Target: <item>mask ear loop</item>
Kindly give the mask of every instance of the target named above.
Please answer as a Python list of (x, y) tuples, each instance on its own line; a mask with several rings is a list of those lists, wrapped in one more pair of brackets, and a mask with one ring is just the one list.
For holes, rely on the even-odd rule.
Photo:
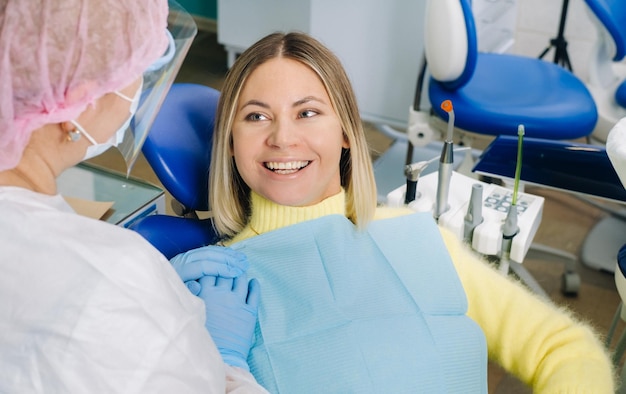
[(79, 125), (76, 121), (72, 120), (70, 122), (75, 126), (78, 131), (86, 137), (92, 145), (98, 145), (97, 141), (90, 135), (86, 131), (83, 127)]
[(118, 91), (115, 91), (112, 93), (123, 99), (131, 103), (134, 101), (133, 99)]

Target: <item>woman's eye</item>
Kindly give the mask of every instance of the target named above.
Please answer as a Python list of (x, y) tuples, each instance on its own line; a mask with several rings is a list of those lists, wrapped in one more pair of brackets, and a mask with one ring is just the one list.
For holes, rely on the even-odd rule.
[(248, 115), (247, 115), (245, 119), (249, 121), (261, 121), (267, 119), (265, 116), (259, 113), (252, 113)]
[(303, 118), (309, 118), (314, 116), (318, 114), (318, 112), (313, 110), (306, 110), (301, 112), (300, 113), (300, 117)]

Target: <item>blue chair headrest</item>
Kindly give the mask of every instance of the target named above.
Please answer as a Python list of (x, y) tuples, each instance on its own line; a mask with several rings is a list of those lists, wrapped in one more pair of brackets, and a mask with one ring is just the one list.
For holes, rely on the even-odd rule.
[(208, 211), (208, 183), (212, 138), (215, 114), (220, 92), (208, 86), (186, 83), (177, 83), (172, 86), (165, 99), (142, 148), (144, 155), (164, 187), (176, 200), (189, 209), (200, 211)]

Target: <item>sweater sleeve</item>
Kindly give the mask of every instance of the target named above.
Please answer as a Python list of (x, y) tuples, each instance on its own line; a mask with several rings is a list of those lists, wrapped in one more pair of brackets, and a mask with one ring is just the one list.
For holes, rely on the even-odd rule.
[(468, 298), (468, 316), (480, 325), (486, 337), (490, 358), (531, 387), (538, 393), (614, 393), (614, 374), (611, 361), (601, 341), (590, 326), (575, 319), (571, 314), (540, 298), (519, 283), (502, 275), (483, 261), (470, 249), (464, 245), (449, 231), (440, 229)]

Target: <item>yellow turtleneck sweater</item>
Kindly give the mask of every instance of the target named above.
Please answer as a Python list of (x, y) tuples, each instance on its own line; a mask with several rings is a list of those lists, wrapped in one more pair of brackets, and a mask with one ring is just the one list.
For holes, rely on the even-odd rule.
[[(468, 316), (480, 325), (486, 337), (490, 359), (495, 362), (527, 384), (537, 393), (614, 393), (614, 381), (612, 365), (609, 357), (597, 336), (590, 327), (574, 319), (569, 313), (541, 300), (519, 284), (503, 276), (480, 259), (456, 237), (445, 229), (441, 229), (441, 233), (466, 293), (468, 301)], [(345, 195), (344, 191), (315, 205), (307, 207), (296, 207), (280, 206), (252, 192), (252, 214), (248, 225), (230, 241), (227, 245), (276, 229), (331, 214), (345, 214)], [(409, 209), (378, 208), (376, 214), (376, 219), (388, 218), (411, 213)]]

